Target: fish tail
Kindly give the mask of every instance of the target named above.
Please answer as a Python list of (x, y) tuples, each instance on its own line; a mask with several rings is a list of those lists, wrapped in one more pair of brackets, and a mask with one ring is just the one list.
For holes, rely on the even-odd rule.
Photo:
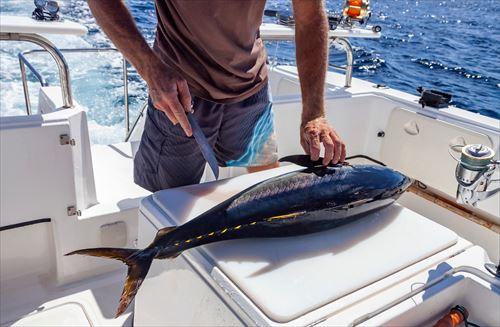
[(117, 311), (115, 317), (120, 316), (127, 308), (137, 293), (149, 270), (154, 258), (158, 259), (173, 258), (181, 253), (177, 251), (166, 251), (166, 253), (160, 254), (156, 246), (156, 242), (160, 241), (176, 228), (175, 226), (163, 228), (159, 230), (152, 244), (143, 250), (120, 248), (99, 248), (83, 249), (71, 252), (65, 255), (72, 255), (76, 254), (120, 260), (125, 263), (128, 267), (127, 275)]
[(72, 255), (76, 254), (107, 258), (120, 260), (128, 266), (128, 271), (123, 290), (120, 299), (119, 305), (115, 317), (120, 316), (127, 308), (136, 295), (138, 290), (146, 276), (150, 268), (152, 261), (157, 253), (153, 248), (148, 248), (144, 250), (115, 248), (95, 248), (91, 249), (86, 249), (78, 250), (65, 255)]

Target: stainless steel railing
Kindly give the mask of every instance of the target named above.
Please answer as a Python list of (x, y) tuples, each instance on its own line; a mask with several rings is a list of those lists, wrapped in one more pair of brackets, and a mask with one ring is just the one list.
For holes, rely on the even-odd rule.
[[(348, 39), (342, 38), (335, 38), (331, 37), (329, 41), (329, 46), (332, 46), (334, 42), (340, 44), (346, 53), (346, 60), (347, 62), (346, 66), (341, 66), (331, 65), (329, 66), (339, 70), (345, 71), (346, 76), (345, 83), (345, 87), (350, 87), (352, 81), (353, 59), (353, 50), (351, 45)], [(147, 107), (147, 101), (141, 108), (139, 114), (133, 124), (131, 128), (127, 130), (125, 141), (128, 142), (137, 125), (140, 120), (144, 115), (144, 111)], [(267, 38), (263, 37), (263, 41), (294, 41), (294, 36), (278, 37), (274, 36), (271, 38)], [(126, 111), (128, 114), (128, 106)]]
[[(338, 43), (342, 47), (346, 54), (346, 66), (339, 66), (330, 64), (329, 66), (338, 70), (344, 71), (346, 76), (345, 83), (345, 87), (351, 87), (352, 80), (353, 62), (353, 50), (351, 44), (347, 38), (330, 37), (329, 42), (329, 47), (331, 47), (334, 43)], [(144, 111), (147, 107), (147, 101), (141, 108), (139, 114), (133, 124), (131, 128), (127, 130), (125, 141), (128, 142), (137, 125), (140, 120), (144, 115)], [(294, 41), (294, 35), (287, 35), (279, 36), (273, 35), (275, 36), (269, 37), (261, 36), (263, 41)], [(128, 113), (128, 107), (127, 110)]]
[[(58, 68), (60, 81), (62, 92), (63, 107), (69, 108), (73, 107), (73, 100), (71, 88), (69, 71), (67, 63), (64, 57), (58, 48), (47, 39), (37, 34), (15, 33), (0, 33), (0, 40), (15, 41), (24, 41), (33, 43), (38, 45), (50, 54), (56, 63)], [(27, 92), (27, 84), (22, 83), (25, 88), (25, 100), (30, 98)], [(31, 108), (30, 109), (27, 104), (27, 110), (28, 114), (31, 114)]]
[[(27, 59), (26, 55), (39, 52), (48, 52), (56, 62), (59, 72), (63, 101), (63, 107), (68, 108), (73, 107), (73, 101), (70, 82), (68, 66), (62, 52), (78, 53), (79, 52), (119, 52), (114, 48), (83, 48), (61, 49), (56, 48), (52, 43), (43, 37), (35, 34), (13, 33), (0, 33), (0, 40), (26, 41), (34, 43), (42, 47), (43, 49), (26, 50), (18, 55), (20, 67), (27, 114), (29, 115), (32, 113), (27, 82), (26, 67), (33, 73), (42, 86), (48, 86), (48, 82), (44, 78)], [(126, 59), (122, 56), (122, 64), (124, 87), (125, 125), (126, 135), (125, 140), (128, 141), (142, 116), (144, 111), (147, 106), (147, 102), (142, 106), (138, 116), (131, 127), (130, 124), (130, 116), (128, 96), (128, 78), (127, 63)], [(348, 39), (333, 37), (330, 40), (330, 46), (335, 42), (340, 44), (346, 53), (347, 66), (340, 66), (330, 65), (331, 67), (345, 71), (346, 76), (345, 83), (345, 87), (350, 87), (352, 80), (353, 58), (353, 52), (352, 47)], [(285, 35), (283, 36), (263, 37), (263, 41), (294, 41), (294, 35)]]
[[(329, 39), (329, 47), (331, 47), (334, 43), (338, 43), (346, 53), (346, 62), (347, 62), (345, 66), (339, 66), (330, 64), (328, 66), (345, 72), (345, 87), (351, 87), (352, 83), (353, 61), (354, 63), (353, 54), (353, 49), (350, 42), (347, 38), (339, 37), (335, 37), (331, 36)], [(294, 41), (294, 34), (283, 34), (281, 35), (277, 35), (267, 36), (261, 35), (263, 41)]]
[(334, 43), (338, 43), (344, 50), (346, 54), (346, 66), (344, 67), (333, 65), (329, 65), (332, 67), (345, 71), (345, 87), (351, 87), (352, 83), (353, 61), (354, 63), (353, 54), (353, 50), (351, 45), (348, 39), (342, 38), (333, 38), (331, 39), (330, 40), (330, 46)]
[[(332, 37), (329, 40), (329, 47), (331, 47), (334, 43), (338, 43), (344, 50), (346, 54), (346, 66), (341, 66), (331, 65), (329, 66), (339, 70), (344, 71), (346, 76), (345, 83), (345, 87), (350, 87), (352, 82), (353, 60), (353, 50), (351, 44), (348, 39), (344, 38)], [(133, 124), (129, 129), (129, 111), (128, 104), (126, 107), (126, 134), (125, 141), (128, 142), (140, 120), (144, 115), (144, 111), (147, 107), (147, 100), (141, 107), (138, 115)], [(271, 38), (262, 37), (263, 41), (293, 41), (295, 36), (288, 36), (278, 37), (274, 36)]]
[[(31, 114), (31, 104), (29, 98), (29, 93), (27, 83), (26, 66), (34, 74), (42, 86), (48, 86), (48, 82), (44, 78), (33, 66), (26, 57), (28, 55), (34, 53), (46, 52), (46, 49), (35, 49), (22, 52), (18, 54), (21, 73), (21, 77), (24, 91), (27, 111), (28, 115)], [(127, 63), (126, 59), (122, 56), (122, 73), (124, 85), (123, 87), (125, 114), (125, 121), (126, 135), (128, 135), (130, 131), (130, 116), (128, 96), (128, 76)], [(67, 49), (59, 49), (60, 52), (75, 53), (84, 53), (119, 52), (116, 48), (69, 48)]]
[(148, 105), (148, 101), (144, 101), (146, 102), (142, 105), (138, 115), (135, 120), (131, 128), (127, 131), (126, 136), (124, 141), (127, 142), (129, 141), (131, 136), (140, 120), (144, 115), (144, 109), (145, 111)]

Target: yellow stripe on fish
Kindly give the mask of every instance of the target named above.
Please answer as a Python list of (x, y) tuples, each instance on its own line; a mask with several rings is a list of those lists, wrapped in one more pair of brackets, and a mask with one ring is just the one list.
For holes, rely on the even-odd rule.
[[(205, 237), (212, 236), (216, 235), (217, 234), (221, 235), (231, 230), (239, 230), (247, 226), (252, 226), (257, 224), (257, 220), (247, 225), (240, 225), (230, 228), (232, 227), (224, 228), (224, 229), (211, 232), (205, 235), (201, 235), (194, 238), (174, 243), (175, 246), (179, 246), (182, 243), (191, 243), (192, 241), (199, 240)], [(298, 212), (291, 214), (285, 215), (272, 217), (267, 219), (269, 221), (275, 219), (281, 219), (292, 218), (298, 215), (304, 213), (302, 212)]]

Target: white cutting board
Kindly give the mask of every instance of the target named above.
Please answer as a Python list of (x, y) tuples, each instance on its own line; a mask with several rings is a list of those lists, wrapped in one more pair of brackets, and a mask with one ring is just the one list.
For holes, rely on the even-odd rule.
[[(277, 322), (287, 322), (415, 263), (455, 244), (458, 238), (454, 232), (410, 210), (395, 204), (355, 222), (333, 230), (302, 236), (277, 239), (255, 239), (227, 241), (204, 246), (203, 249), (218, 267), (236, 286), (242, 292), (271, 319)], [(179, 225), (212, 207), (232, 195), (261, 180), (300, 168), (293, 165), (260, 173), (240, 176), (232, 179), (157, 192), (152, 196), (154, 201), (164, 212), (166, 216), (149, 217), (156, 226), (170, 226), (174, 220)]]

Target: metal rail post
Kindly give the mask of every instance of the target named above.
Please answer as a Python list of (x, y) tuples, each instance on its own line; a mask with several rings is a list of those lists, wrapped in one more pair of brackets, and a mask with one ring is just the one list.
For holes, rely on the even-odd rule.
[(29, 99), (29, 94), (28, 85), (26, 77), (26, 68), (20, 56), (19, 59), (20, 68), (22, 79), (23, 90), (25, 101), (27, 115), (31, 115), (32, 114), (30, 98)]
[(345, 69), (346, 75), (345, 83), (345, 87), (351, 87), (352, 82), (353, 60), (353, 50), (349, 40), (348, 40), (344, 38), (337, 38), (333, 41), (341, 45), (344, 49), (346, 54), (346, 61), (347, 61)]
[(130, 130), (130, 114), (129, 110), (128, 93), (128, 80), (127, 63), (126, 59), (123, 55), (122, 60), (122, 64), (124, 87), (124, 95), (125, 117), (125, 135), (126, 139), (129, 134)]

